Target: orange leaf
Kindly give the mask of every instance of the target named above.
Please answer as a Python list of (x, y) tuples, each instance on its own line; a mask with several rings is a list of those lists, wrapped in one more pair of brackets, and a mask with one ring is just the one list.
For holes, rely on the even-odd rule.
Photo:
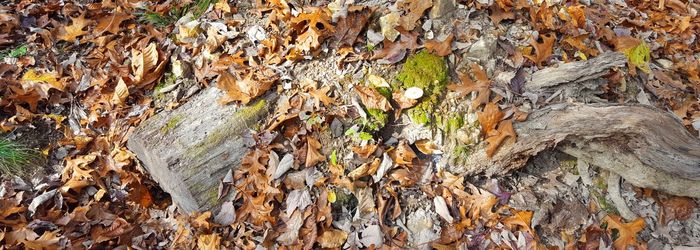
[(535, 50), (535, 55), (524, 54), (524, 56), (533, 62), (540, 68), (545, 61), (551, 56), (553, 50), (553, 46), (556, 38), (552, 33), (548, 34), (540, 35), (542, 39), (542, 43), (537, 42), (535, 39), (532, 39), (530, 43)]
[(579, 28), (585, 28), (586, 21), (585, 12), (585, 6), (583, 5), (577, 5), (575, 6), (570, 6), (566, 8), (566, 10), (570, 16), (572, 20), (573, 26)]
[(417, 157), (417, 156), (405, 140), (403, 140), (398, 144), (397, 148), (389, 152), (389, 155), (396, 164), (403, 165), (412, 165), (413, 160)]
[(122, 22), (130, 19), (134, 17), (129, 14), (122, 13), (121, 11), (116, 11), (112, 15), (106, 16), (99, 19), (97, 24), (95, 28), (95, 34), (101, 34), (105, 32), (109, 32), (116, 35), (119, 31), (119, 27)]
[(534, 212), (532, 211), (528, 211), (524, 210), (522, 211), (517, 211), (511, 216), (503, 220), (503, 223), (511, 228), (511, 230), (515, 229), (516, 226), (520, 226), (522, 227), (528, 232), (532, 233), (531, 222)]
[(405, 15), (401, 17), (400, 24), (405, 30), (410, 31), (414, 29), (419, 22), (419, 20), (423, 15), (424, 12), (433, 5), (432, 1), (418, 0), (405, 0), (405, 1), (396, 2), (400, 9), (407, 11)]
[(495, 130), (497, 124), (499, 123), (505, 114), (499, 110), (501, 109), (494, 103), (490, 102), (485, 105), (485, 106), (482, 112), (477, 112), (477, 117), (482, 129), (482, 133), (485, 135), (490, 135), (491, 131)]
[(676, 219), (677, 220), (685, 220), (689, 218), (693, 210), (696, 206), (694, 200), (687, 197), (681, 197), (675, 196), (668, 199), (661, 201), (662, 209), (660, 209), (660, 222), (665, 225), (668, 221)]
[(629, 223), (623, 223), (620, 217), (615, 215), (608, 215), (603, 219), (608, 225), (608, 229), (611, 233), (613, 229), (617, 229), (619, 237), (613, 242), (614, 249), (620, 250), (627, 249), (628, 246), (640, 246), (636, 240), (637, 234), (645, 227), (645, 223), (643, 218), (639, 218)]
[(487, 156), (491, 157), (502, 143), (505, 138), (509, 137), (516, 138), (516, 134), (513, 128), (512, 124), (512, 120), (504, 120), (499, 125), (498, 131), (493, 131), (496, 135), (492, 135), (485, 140), (489, 144), (486, 150)]

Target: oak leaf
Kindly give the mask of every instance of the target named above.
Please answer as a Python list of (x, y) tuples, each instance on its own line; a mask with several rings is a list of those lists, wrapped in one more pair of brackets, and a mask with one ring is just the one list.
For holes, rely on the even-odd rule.
[(535, 49), (535, 53), (533, 56), (525, 52), (523, 56), (527, 58), (537, 65), (538, 67), (542, 67), (544, 63), (548, 60), (551, 55), (553, 50), (553, 46), (556, 39), (555, 35), (551, 34), (544, 34), (539, 36), (542, 38), (542, 44), (533, 39), (530, 42), (531, 46)]
[(318, 48), (323, 39), (334, 31), (334, 27), (330, 22), (330, 17), (325, 9), (319, 8), (311, 8), (311, 12), (307, 12), (301, 13), (297, 16), (292, 18), (291, 21), (295, 28), (304, 31), (297, 37), (296, 44), (301, 50), (307, 52)]
[(69, 42), (73, 42), (78, 38), (76, 37), (82, 36), (88, 33), (88, 31), (82, 30), (87, 26), (92, 23), (92, 21), (84, 18), (85, 14), (84, 13), (75, 19), (71, 17), (72, 23), (71, 25), (67, 26), (60, 27), (56, 36), (59, 40), (63, 40)]
[(502, 143), (507, 137), (511, 137), (514, 139), (516, 138), (516, 134), (513, 128), (512, 124), (512, 120), (505, 120), (500, 123), (495, 134), (492, 131), (492, 135), (485, 140), (489, 144), (486, 150), (487, 157), (491, 157)]
[(504, 113), (500, 109), (495, 103), (489, 102), (484, 107), (483, 111), (477, 113), (477, 117), (481, 127), (482, 134), (486, 135), (490, 135), (492, 131), (496, 130), (496, 126), (501, 120), (504, 116)]
[(389, 155), (394, 162), (399, 165), (409, 165), (409, 166), (413, 164), (413, 160), (418, 157), (405, 140), (401, 140), (395, 149), (390, 151)]
[(197, 245), (198, 249), (205, 250), (219, 250), (221, 246), (220, 241), (221, 243), (221, 236), (215, 233), (211, 233), (213, 234), (204, 234), (200, 235), (197, 239)]
[(407, 32), (403, 29), (399, 29), (400, 34), (400, 38), (397, 42), (393, 42), (387, 39), (384, 40), (382, 49), (378, 50), (372, 55), (371, 59), (378, 59), (378, 63), (385, 64), (394, 64), (404, 59), (407, 53), (407, 50), (411, 52), (415, 51), (419, 46), (417, 40), (418, 34), (413, 32)]
[(511, 230), (515, 230), (517, 225), (518, 226), (522, 227), (526, 232), (532, 233), (531, 223), (534, 212), (525, 210), (519, 210), (521, 211), (517, 211), (511, 216), (506, 218), (502, 221), (504, 225), (510, 226)]
[(217, 83), (217, 87), (225, 91), (227, 95), (219, 101), (223, 104), (226, 104), (235, 101), (239, 101), (245, 104), (249, 103), (252, 99), (261, 95), (266, 91), (270, 89), (277, 76), (265, 69), (259, 70), (254, 70), (254, 69), (249, 72), (245, 78), (240, 80), (235, 76), (227, 71), (223, 71), (219, 76)]
[(630, 246), (638, 247), (639, 245), (636, 239), (637, 235), (645, 226), (645, 222), (643, 218), (638, 218), (631, 222), (627, 223), (622, 222), (620, 217), (615, 215), (608, 215), (603, 219), (608, 225), (608, 230), (612, 233), (613, 228), (617, 230), (617, 234), (618, 236), (613, 243), (614, 248), (618, 250), (625, 249)]
[(348, 13), (345, 17), (340, 19), (337, 23), (335, 28), (336, 32), (333, 34), (336, 48), (350, 46), (354, 45), (357, 38), (366, 25), (369, 19), (371, 12), (367, 10), (369, 7), (361, 6), (350, 6), (348, 9)]
[(566, 8), (566, 12), (568, 13), (571, 18), (571, 21), (574, 27), (584, 29), (586, 24), (585, 9), (585, 5), (577, 5), (573, 6), (570, 6)]
[(44, 99), (48, 98), (48, 93), (50, 89), (55, 89), (63, 91), (65, 87), (63, 83), (58, 80), (58, 75), (55, 73), (44, 73), (38, 74), (34, 69), (30, 69), (21, 77), (22, 83), (22, 88), (24, 92), (28, 92), (33, 91), (39, 94)]
[(459, 73), (458, 76), (460, 80), (460, 84), (451, 84), (447, 86), (448, 89), (454, 91), (458, 94), (458, 97), (463, 97), (475, 91), (477, 92), (476, 98), (472, 101), (471, 106), (475, 109), (484, 104), (488, 103), (491, 92), (490, 88), (491, 82), (485, 73), (477, 64), (473, 63), (469, 66), (471, 67), (471, 71), (476, 79), (476, 82), (473, 81), (468, 74)]

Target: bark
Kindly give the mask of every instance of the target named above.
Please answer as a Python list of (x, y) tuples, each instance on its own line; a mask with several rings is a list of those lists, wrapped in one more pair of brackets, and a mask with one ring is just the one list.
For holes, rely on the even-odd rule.
[(466, 157), (461, 164), (448, 167), (454, 172), (469, 174), (503, 175), (524, 166), (529, 158), (547, 149), (556, 147), (567, 153), (594, 165), (617, 173), (635, 186), (651, 188), (682, 196), (700, 197), (700, 140), (689, 133), (673, 114), (648, 106), (632, 104), (628, 105), (588, 104), (560, 104), (546, 107), (530, 114), (526, 121), (514, 125), (518, 137), (515, 143), (504, 143), (493, 157), (487, 157), (483, 147)]
[(177, 109), (169, 111), (164, 111), (144, 121), (129, 138), (128, 148), (136, 154), (152, 177), (164, 190), (170, 194), (175, 204), (186, 213), (216, 208), (220, 202), (218, 198), (219, 183), (229, 170), (240, 165), (240, 161), (247, 151), (251, 139), (246, 134), (249, 129), (268, 114), (276, 96), (272, 94), (253, 102), (247, 107), (239, 107), (235, 105), (223, 106), (217, 102), (223, 94), (218, 88), (208, 88)]

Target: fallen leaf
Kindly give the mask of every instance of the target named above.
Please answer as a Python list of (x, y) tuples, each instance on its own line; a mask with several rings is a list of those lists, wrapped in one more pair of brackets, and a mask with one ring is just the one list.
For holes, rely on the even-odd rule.
[(299, 15), (291, 19), (292, 24), (299, 29), (304, 31), (297, 37), (296, 42), (297, 46), (303, 51), (307, 52), (319, 48), (321, 43), (326, 36), (328, 36), (334, 32), (334, 27), (330, 22), (330, 17), (325, 8), (311, 8), (309, 12), (300, 13)]
[(317, 140), (311, 136), (307, 137), (307, 150), (305, 166), (307, 168), (315, 166), (316, 164), (325, 160), (325, 156), (324, 156), (318, 151), (321, 147), (321, 143)]
[(454, 39), (454, 36), (455, 35), (451, 34), (443, 40), (441, 41), (436, 38), (431, 40), (426, 41), (424, 45), (427, 50), (431, 53), (440, 56), (446, 56), (452, 53), (452, 46), (451, 44)]
[(319, 238), (318, 237), (318, 242), (322, 248), (339, 248), (347, 241), (348, 233), (342, 230), (335, 229), (331, 229), (323, 232)]
[(513, 128), (512, 123), (512, 119), (508, 120), (505, 120), (500, 123), (498, 129), (497, 134), (491, 136), (486, 139), (488, 146), (486, 150), (487, 156), (491, 157), (507, 137), (511, 137), (515, 141), (516, 134)]
[(366, 25), (369, 19), (370, 12), (367, 7), (363, 6), (352, 6), (348, 8), (348, 12), (346, 16), (338, 21), (336, 25), (336, 32), (334, 33), (335, 45), (336, 48), (343, 47), (352, 47), (357, 39), (357, 38)]
[(626, 249), (630, 246), (639, 247), (639, 245), (636, 239), (638, 233), (645, 227), (645, 223), (643, 218), (638, 218), (631, 222), (627, 223), (622, 222), (620, 217), (615, 215), (609, 214), (603, 219), (608, 225), (608, 230), (612, 235), (612, 230), (616, 228), (618, 237), (613, 243), (614, 248), (618, 250)]
[(415, 51), (418, 47), (417, 39), (418, 35), (417, 33), (406, 32), (402, 30), (399, 30), (401, 35), (399, 41), (393, 42), (387, 39), (384, 40), (382, 49), (375, 51), (371, 58), (372, 59), (378, 59), (378, 63), (385, 64), (394, 64), (404, 59), (407, 53), (407, 50), (411, 52)]
[(382, 159), (382, 160), (376, 172), (372, 177), (373, 177), (374, 182), (379, 182), (384, 176), (393, 166), (393, 162), (389, 156), (385, 153), (384, 152)]
[(540, 35), (542, 40), (542, 44), (533, 39), (529, 42), (535, 51), (535, 55), (531, 55), (528, 53), (523, 53), (523, 56), (527, 58), (537, 65), (540, 69), (547, 60), (548, 60), (551, 55), (553, 50), (553, 46), (556, 38), (552, 33), (544, 34)]
[(404, 29), (408, 31), (412, 31), (417, 25), (420, 26), (419, 20), (423, 15), (426, 10), (433, 6), (432, 1), (418, 0), (404, 0), (396, 3), (399, 9), (404, 10), (405, 14), (401, 17), (400, 24)]
[(57, 237), (58, 233), (50, 231), (45, 231), (39, 238), (35, 239), (29, 239), (23, 242), (25, 248), (28, 249), (41, 250), (58, 249), (57, 245), (62, 238)]
[(92, 21), (84, 18), (85, 12), (78, 17), (76, 18), (71, 17), (72, 22), (73, 23), (69, 26), (58, 27), (58, 32), (56, 36), (59, 40), (70, 42), (74, 42), (77, 38), (77, 37), (82, 36), (88, 33), (88, 31), (82, 30), (92, 22)]
[(129, 91), (127, 86), (123, 80), (124, 79), (120, 78), (116, 87), (115, 88), (113, 95), (111, 100), (113, 104), (118, 105), (122, 105), (126, 102), (125, 101), (129, 94)]
[(211, 233), (213, 234), (203, 234), (198, 236), (197, 241), (197, 248), (203, 250), (219, 250), (221, 246), (221, 236), (215, 233)]
[(417, 156), (414, 151), (413, 151), (405, 140), (401, 140), (395, 149), (389, 152), (389, 155), (396, 164), (403, 165), (407, 165), (411, 166), (413, 163), (413, 161)]
[(144, 80), (146, 75), (152, 71), (156, 66), (158, 62), (159, 56), (156, 44), (152, 42), (147, 47), (140, 51), (138, 50), (132, 50), (132, 61), (131, 65), (132, 71), (135, 77), (134, 81), (138, 83)]
[(370, 225), (361, 231), (362, 236), (360, 240), (360, 241), (364, 247), (371, 248), (372, 245), (376, 249), (381, 248), (383, 245), (383, 234), (379, 225)]
[(387, 111), (393, 110), (388, 100), (375, 89), (367, 87), (360, 86), (356, 86), (355, 89), (362, 102), (367, 109), (378, 109), (384, 112), (389, 112)]
[(347, 175), (349, 177), (355, 180), (356, 180), (363, 177), (375, 174), (381, 163), (380, 159), (379, 158), (375, 158), (372, 162), (368, 162), (363, 164), (356, 168)]
[(118, 34), (120, 30), (121, 23), (134, 17), (129, 14), (124, 13), (120, 11), (116, 11), (112, 14), (99, 19), (97, 24), (94, 29), (97, 35), (107, 32), (114, 34)]
[(393, 42), (401, 34), (395, 29), (399, 24), (400, 20), (400, 16), (397, 12), (392, 12), (380, 17), (379, 21), (382, 35), (384, 36), (385, 40)]
[(456, 92), (458, 97), (463, 97), (475, 91), (477, 92), (477, 96), (471, 103), (472, 107), (471, 108), (475, 109), (484, 104), (488, 103), (491, 92), (490, 88), (491, 82), (488, 78), (486, 74), (479, 65), (473, 63), (469, 66), (471, 67), (471, 72), (475, 75), (476, 82), (473, 81), (469, 75), (461, 73), (457, 73), (460, 80), (460, 84), (450, 84), (446, 87), (450, 90)]
[(450, 214), (445, 199), (441, 196), (437, 196), (433, 198), (434, 204), (434, 205), (436, 209), (436, 213), (442, 217), (446, 221), (450, 224), (452, 224), (454, 219), (453, 218)]
[(661, 203), (662, 209), (659, 210), (660, 214), (659, 217), (661, 224), (666, 225), (669, 221), (674, 220), (678, 220), (680, 221), (688, 219), (696, 206), (696, 204), (694, 200), (690, 198), (686, 197), (673, 196), (672, 198), (661, 200), (660, 205)]
[(301, 190), (297, 189), (289, 192), (285, 201), (286, 207), (285, 213), (290, 217), (298, 208), (299, 212), (303, 212), (306, 207), (312, 204), (311, 195), (307, 189)]
[(500, 109), (497, 104), (492, 102), (488, 102), (485, 106), (482, 112), (477, 111), (477, 116), (479, 123), (481, 127), (482, 134), (486, 135), (490, 135), (492, 131), (496, 130), (496, 127), (503, 117), (504, 117), (504, 113)]
[(585, 9), (585, 5), (573, 5), (575, 6), (570, 6), (566, 7), (566, 11), (569, 15), (571, 17), (571, 21), (574, 27), (583, 29), (584, 27), (585, 29), (586, 22)]
[(525, 231), (529, 233), (534, 233), (531, 227), (531, 223), (534, 212), (532, 211), (521, 210), (516, 212), (511, 216), (506, 218), (502, 221), (504, 225), (508, 226), (512, 231), (518, 230), (517, 226), (521, 227)]
[(225, 202), (221, 205), (220, 210), (216, 216), (214, 218), (214, 222), (215, 222), (222, 225), (230, 225), (234, 222), (236, 217), (235, 210), (233, 203), (233, 202), (229, 201)]

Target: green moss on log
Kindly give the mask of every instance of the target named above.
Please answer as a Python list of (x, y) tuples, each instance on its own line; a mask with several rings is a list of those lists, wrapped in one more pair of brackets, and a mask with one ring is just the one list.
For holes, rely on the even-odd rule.
[(417, 105), (407, 111), (407, 113), (413, 122), (424, 125), (430, 123), (432, 118), (432, 114), (440, 100), (440, 98), (445, 90), (448, 80), (448, 68), (444, 58), (430, 53), (426, 51), (422, 51), (410, 57), (409, 57), (401, 70), (397, 76), (397, 79), (401, 84), (395, 88), (407, 89), (413, 87), (421, 88), (424, 92), (423, 97)]

